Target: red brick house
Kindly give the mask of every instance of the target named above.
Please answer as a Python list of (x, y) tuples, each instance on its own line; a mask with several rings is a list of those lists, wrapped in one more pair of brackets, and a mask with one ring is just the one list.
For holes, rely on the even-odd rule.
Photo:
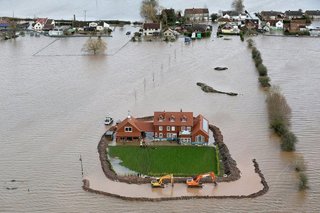
[(153, 121), (147, 121), (136, 119), (130, 116), (123, 121), (117, 126), (116, 137), (116, 142), (123, 141), (138, 141), (147, 135), (152, 136), (152, 140), (178, 140), (182, 143), (201, 142), (199, 143), (209, 142), (209, 124), (208, 120), (201, 115), (194, 117), (192, 112), (167, 112), (154, 112), (154, 116)]
[(116, 132), (116, 140), (117, 142), (126, 141), (139, 141), (146, 133), (151, 132), (153, 133), (154, 131), (153, 121), (145, 121), (139, 120), (131, 116), (129, 116), (124, 120), (118, 124)]

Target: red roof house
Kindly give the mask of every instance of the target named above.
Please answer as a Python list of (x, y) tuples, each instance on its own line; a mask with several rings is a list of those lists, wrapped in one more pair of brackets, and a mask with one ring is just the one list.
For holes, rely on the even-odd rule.
[(120, 123), (117, 128), (116, 135), (116, 141), (139, 141), (140, 139), (145, 137), (146, 133), (152, 134), (152, 140), (176, 140), (182, 143), (200, 142), (203, 143), (208, 142), (209, 138), (209, 122), (202, 115), (198, 115), (195, 119), (192, 112), (164, 112), (154, 112), (154, 116), (153, 121), (146, 121), (137, 119), (130, 116)]

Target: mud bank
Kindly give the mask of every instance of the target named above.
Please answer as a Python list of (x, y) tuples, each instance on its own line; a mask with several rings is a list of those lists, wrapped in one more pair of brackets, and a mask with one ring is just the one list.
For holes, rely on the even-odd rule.
[(269, 187), (260, 169), (258, 164), (254, 158), (253, 161), (255, 169), (255, 172), (258, 173), (259, 177), (261, 178), (261, 182), (263, 186), (263, 188), (257, 192), (249, 194), (250, 195), (236, 195), (216, 196), (212, 195), (212, 196), (208, 195), (204, 196), (189, 196), (167, 197), (151, 198), (143, 197), (129, 197), (111, 193), (90, 188), (90, 183), (88, 179), (84, 179), (83, 182), (83, 187), (82, 185), (83, 190), (93, 193), (109, 196), (129, 201), (154, 201), (152, 202), (159, 201), (180, 200), (201, 199), (236, 199), (255, 198), (264, 195), (269, 189)]
[[(217, 178), (217, 182), (228, 182), (238, 180), (240, 177), (240, 171), (237, 167), (236, 161), (231, 157), (229, 150), (223, 141), (223, 136), (219, 128), (211, 124), (210, 123), (209, 128), (212, 132), (215, 140), (216, 145), (218, 145), (224, 170), (224, 171), (227, 176)], [(136, 176), (123, 176), (117, 175), (113, 169), (111, 164), (107, 158), (107, 151), (108, 141), (103, 135), (98, 145), (99, 157), (101, 162), (101, 166), (105, 176), (111, 180), (116, 181), (123, 182), (131, 184), (144, 184), (149, 183), (153, 179), (148, 177), (144, 178)], [(175, 177), (174, 180), (175, 183), (185, 183), (188, 177)], [(202, 182), (207, 183), (212, 183), (212, 181), (209, 177), (203, 179)], [(153, 119), (153, 117), (145, 117), (139, 119)]]

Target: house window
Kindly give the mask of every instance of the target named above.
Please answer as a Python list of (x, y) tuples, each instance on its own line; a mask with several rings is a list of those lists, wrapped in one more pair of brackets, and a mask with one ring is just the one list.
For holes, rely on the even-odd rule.
[(177, 134), (175, 133), (173, 133), (172, 136), (172, 138), (177, 138)]
[(159, 126), (159, 131), (163, 131), (163, 126)]
[(163, 138), (163, 134), (161, 133), (159, 133), (159, 138)]
[(175, 131), (175, 126), (172, 126), (171, 129), (171, 131)]
[(169, 120), (171, 121), (169, 122), (174, 122), (175, 120), (175, 118), (172, 114)]
[(126, 127), (124, 128), (125, 132), (132, 132), (132, 127)]
[(155, 133), (155, 137), (158, 137), (158, 135), (159, 134)]
[(181, 131), (183, 131), (187, 129), (185, 128), (187, 127), (183, 126), (181, 127)]
[(196, 135), (196, 142), (204, 142), (204, 137), (202, 135), (198, 135), (197, 137)]
[(167, 133), (167, 138), (172, 138), (172, 134), (171, 133)]
[(167, 131), (170, 131), (170, 126), (167, 126)]
[(191, 131), (191, 127), (189, 125), (187, 128), (187, 131)]
[(184, 115), (181, 120), (182, 122), (186, 122), (187, 121), (187, 117)]

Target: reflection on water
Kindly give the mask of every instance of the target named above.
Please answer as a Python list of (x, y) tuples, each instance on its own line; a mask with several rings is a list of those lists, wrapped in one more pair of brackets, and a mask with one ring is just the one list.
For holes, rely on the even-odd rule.
[[(317, 155), (320, 146), (317, 142), (320, 116), (320, 99), (316, 92), (320, 76), (318, 59), (320, 43), (317, 38), (284, 38), (260, 37), (254, 38), (261, 52), (273, 83), (281, 87), (293, 111), (292, 122), (292, 130), (298, 137), (297, 154), (303, 154), (307, 163), (311, 189), (304, 193), (297, 193), (297, 178), (290, 165), (294, 155), (280, 152), (278, 139), (274, 137), (268, 128), (268, 124), (265, 101), (265, 93), (259, 89), (255, 68), (245, 44), (235, 37), (231, 40), (211, 39), (196, 41), (187, 46), (180, 40), (174, 43), (147, 42), (143, 43), (130, 43), (117, 54), (103, 57), (71, 56), (54, 56), (58, 55), (80, 55), (85, 38), (61, 39), (42, 51), (39, 56), (32, 56), (36, 51), (52, 42), (52, 38), (42, 37), (26, 37), (13, 41), (1, 42), (0, 61), (0, 101), (1, 162), (0, 212), (32, 212), (36, 211), (55, 212), (69, 212), (82, 211), (101, 212), (107, 209), (114, 212), (168, 211), (183, 212), (187, 209), (193, 211), (210, 212), (213, 208), (222, 211), (246, 212), (251, 211), (281, 211), (288, 212), (297, 211), (316, 212), (319, 207), (319, 164)], [(81, 189), (81, 170), (78, 154), (82, 155), (85, 175), (96, 179), (102, 184), (107, 181), (103, 175), (98, 158), (96, 146), (105, 130), (103, 119), (107, 113), (116, 118), (124, 118), (129, 110), (137, 117), (149, 115), (158, 110), (181, 110), (192, 111), (196, 114), (201, 113), (221, 129), (227, 146), (243, 174), (252, 170), (251, 159), (256, 158), (270, 186), (269, 193), (256, 199), (232, 200), (202, 200), (153, 203), (129, 202), (85, 192)], [(135, 31), (127, 27), (123, 32), (116, 31), (114, 38), (106, 38), (108, 45), (108, 53), (115, 53), (129, 38), (123, 35), (127, 30)], [(204, 82), (218, 90), (227, 91), (234, 91), (242, 95), (235, 97), (204, 93), (196, 86), (196, 82)], [(12, 179), (24, 181), (16, 190), (6, 190), (6, 183)], [(228, 66), (228, 70), (224, 72), (217, 72), (212, 69), (217, 66)], [(249, 179), (244, 181), (243, 187), (250, 191), (251, 183)], [(133, 196), (140, 187), (127, 193)], [(148, 183), (142, 190), (151, 191)], [(171, 193), (169, 186), (162, 193)]]

